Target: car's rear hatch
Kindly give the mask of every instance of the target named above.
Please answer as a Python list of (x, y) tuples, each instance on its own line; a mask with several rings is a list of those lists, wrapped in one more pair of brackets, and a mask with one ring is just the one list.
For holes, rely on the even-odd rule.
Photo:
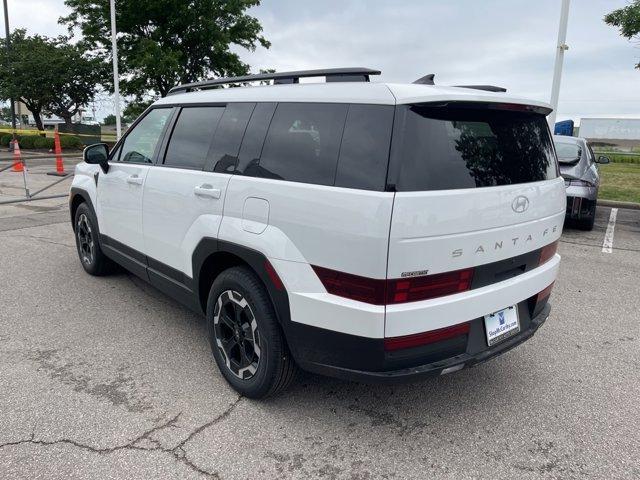
[[(402, 105), (397, 107), (388, 182), (396, 189), (390, 233), (387, 279), (429, 276), (445, 272), (461, 271), (482, 265), (495, 264), (507, 273), (496, 271), (495, 282), (520, 274), (517, 264), (512, 272), (506, 259), (516, 258), (556, 241), (561, 232), (565, 208), (565, 193), (563, 181), (558, 175), (556, 156), (544, 114), (526, 106), (486, 103), (453, 103)], [(424, 319), (411, 326), (390, 325), (387, 315), (387, 336), (405, 334), (442, 327), (462, 320), (453, 313), (448, 318)], [(433, 296), (424, 288), (412, 298), (417, 301), (453, 292), (440, 285)], [(442, 277), (464, 290), (464, 276)], [(482, 308), (492, 308), (490, 303)]]

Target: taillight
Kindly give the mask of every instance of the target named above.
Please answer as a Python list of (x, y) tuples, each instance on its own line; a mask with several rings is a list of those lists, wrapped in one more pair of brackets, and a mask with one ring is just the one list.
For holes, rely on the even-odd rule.
[(565, 185), (568, 186), (572, 186), (589, 187), (594, 188), (596, 185), (590, 182), (584, 180), (578, 179), (570, 179), (568, 184), (567, 183), (567, 180), (565, 180)]
[(536, 295), (536, 304), (537, 304), (541, 301), (546, 299), (550, 296), (552, 289), (554, 285), (553, 281), (550, 285)]
[(468, 290), (471, 286), (473, 275), (473, 268), (431, 275), (398, 279), (392, 279), (387, 282), (387, 304), (392, 304), (424, 300), (461, 292)]
[(473, 276), (473, 268), (424, 276), (385, 280), (371, 278), (340, 272), (322, 267), (312, 266), (327, 291), (332, 294), (376, 305), (395, 304), (429, 299), (466, 291), (470, 289)]
[(381, 305), (385, 305), (385, 295), (386, 281), (350, 274), (312, 265), (313, 269), (328, 292), (335, 295), (372, 304)]
[(529, 303), (531, 310), (531, 314), (532, 318), (536, 317), (542, 310), (546, 304), (551, 293), (554, 283), (551, 284), (534, 296), (529, 299)]
[(392, 351), (420, 346), (446, 340), (468, 334), (470, 327), (469, 323), (465, 323), (423, 333), (404, 336), (384, 338), (384, 349), (387, 351)]
[(541, 249), (541, 251), (538, 265), (540, 266), (550, 260), (554, 256), (557, 251), (558, 241), (556, 241), (547, 245)]

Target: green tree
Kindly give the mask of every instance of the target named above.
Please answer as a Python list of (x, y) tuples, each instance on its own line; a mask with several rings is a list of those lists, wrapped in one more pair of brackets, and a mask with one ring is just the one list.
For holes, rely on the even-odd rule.
[(55, 48), (48, 38), (37, 35), (28, 37), (25, 30), (19, 29), (10, 34), (11, 48), (8, 53), (4, 42), (0, 47), (0, 98), (4, 100), (11, 98), (22, 101), (34, 117), (37, 128), (43, 130), (43, 125), (41, 116), (53, 98), (53, 92), (51, 88), (51, 71), (56, 68)]
[(127, 104), (123, 111), (123, 121), (128, 124), (132, 123), (134, 121), (153, 103), (153, 99), (141, 99), (132, 101)]
[(51, 81), (50, 85), (53, 95), (46, 107), (47, 110), (63, 119), (68, 127), (72, 127), (72, 117), (93, 100), (98, 83), (108, 74), (104, 64), (100, 59), (89, 57), (81, 46), (68, 44), (63, 37), (54, 42), (56, 60), (54, 69), (51, 73)]
[(10, 123), (12, 115), (11, 114), (11, 110), (10, 106), (4, 106), (0, 108), (0, 120)]
[(116, 119), (115, 115), (111, 114), (107, 115), (106, 115), (103, 120), (103, 125), (107, 126), (116, 124)]
[[(640, 40), (640, 0), (633, 0), (633, 2), (622, 8), (615, 10), (604, 17), (604, 21), (608, 24), (612, 26), (618, 27), (622, 36), (630, 40)], [(635, 67), (640, 69), (640, 62)]]
[[(118, 31), (118, 46), (119, 64), (122, 76), (120, 85), (124, 94), (135, 96), (137, 101), (142, 101), (148, 94), (165, 96), (173, 85), (201, 80), (209, 76), (242, 75), (248, 73), (249, 68), (229, 47), (238, 46), (252, 51), (259, 45), (267, 48), (271, 45), (261, 34), (262, 28), (258, 20), (246, 13), (247, 9), (260, 4), (260, 0), (117, 0), (116, 5), (116, 23)], [(102, 58), (109, 61), (111, 55), (109, 2), (105, 0), (65, 0), (65, 4), (71, 9), (71, 14), (59, 20), (68, 26), (71, 33), (75, 28), (81, 31), (85, 42)]]

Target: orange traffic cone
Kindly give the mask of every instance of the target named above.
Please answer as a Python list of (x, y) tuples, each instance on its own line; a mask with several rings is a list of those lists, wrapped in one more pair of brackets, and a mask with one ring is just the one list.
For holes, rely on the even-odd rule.
[(17, 172), (23, 172), (24, 168), (23, 163), (21, 159), (21, 154), (18, 140), (14, 138), (13, 143), (13, 162), (14, 160), (12, 171)]
[(49, 172), (48, 175), (62, 176), (66, 176), (68, 174), (64, 170), (64, 166), (63, 162), (62, 153), (59, 134), (57, 125), (56, 124), (54, 135), (54, 150), (56, 157), (56, 172)]

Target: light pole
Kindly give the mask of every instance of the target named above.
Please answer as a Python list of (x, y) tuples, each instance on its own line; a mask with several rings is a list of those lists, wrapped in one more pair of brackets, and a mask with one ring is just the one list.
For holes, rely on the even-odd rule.
[(118, 140), (121, 136), (120, 101), (119, 86), (118, 61), (117, 51), (116, 28), (115, 0), (110, 0), (111, 29), (111, 33), (113, 65), (114, 89), (115, 116), (116, 118), (116, 134)]
[(553, 110), (548, 119), (552, 131), (553, 133), (557, 113), (559, 94), (562, 72), (564, 53), (569, 48), (566, 44), (566, 38), (568, 19), (570, 0), (562, 0), (562, 3), (557, 45), (551, 96), (551, 105)]
[[(7, 0), (3, 0), (4, 10), (4, 20), (5, 24), (6, 38), (7, 58), (9, 58), (10, 46), (10, 37), (9, 22), (8, 11)], [(13, 98), (10, 99), (11, 113), (11, 118), (12, 128), (14, 131), (14, 139), (15, 137), (16, 124), (15, 115), (15, 103)], [(9, 65), (5, 66), (8, 67)]]

